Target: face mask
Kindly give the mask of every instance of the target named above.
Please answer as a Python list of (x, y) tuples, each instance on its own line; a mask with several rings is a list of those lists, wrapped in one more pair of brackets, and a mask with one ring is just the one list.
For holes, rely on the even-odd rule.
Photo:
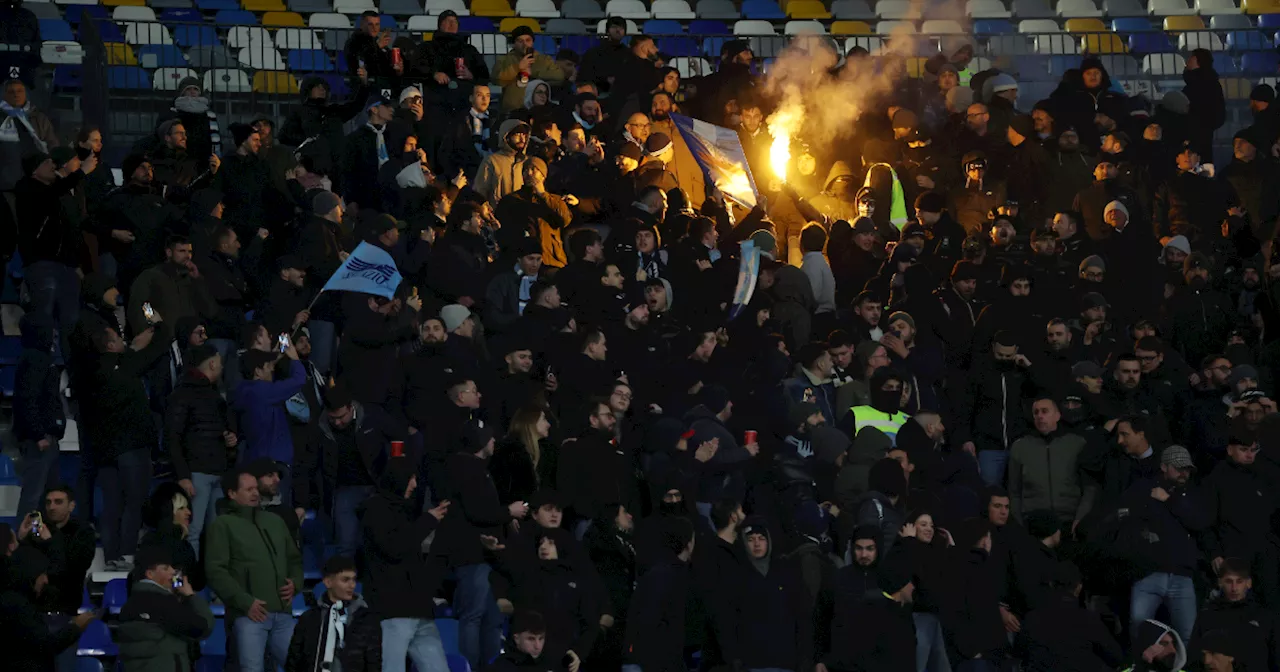
[(900, 410), (901, 400), (901, 390), (890, 391), (878, 390), (874, 390), (870, 392), (871, 404), (874, 408), (882, 412), (892, 414), (896, 413)]
[(1064, 408), (1061, 412), (1062, 419), (1065, 424), (1074, 426), (1083, 423), (1087, 417), (1086, 409), (1082, 406), (1075, 408)]
[(673, 516), (682, 514), (685, 512), (686, 508), (683, 501), (679, 502), (670, 502), (662, 501), (659, 507), (660, 515)]
[(1192, 289), (1197, 291), (1204, 288), (1207, 284), (1205, 279), (1199, 276), (1195, 276), (1188, 282), (1188, 286)]

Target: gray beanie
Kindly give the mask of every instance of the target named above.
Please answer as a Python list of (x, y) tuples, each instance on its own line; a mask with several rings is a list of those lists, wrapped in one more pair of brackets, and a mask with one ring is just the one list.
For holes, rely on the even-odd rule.
[(1190, 108), (1190, 101), (1186, 94), (1181, 91), (1170, 91), (1163, 96), (1160, 102), (1160, 106), (1176, 114), (1189, 114)]
[(1079, 272), (1083, 273), (1087, 269), (1093, 267), (1101, 269), (1105, 274), (1106, 266), (1104, 259), (1098, 255), (1091, 255), (1082, 260), (1079, 266)]

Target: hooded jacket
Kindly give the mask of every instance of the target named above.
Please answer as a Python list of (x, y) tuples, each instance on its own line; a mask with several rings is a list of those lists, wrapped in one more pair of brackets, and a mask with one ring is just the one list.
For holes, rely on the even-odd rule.
[(49, 561), (36, 549), (19, 547), (9, 559), (8, 582), (4, 592), (0, 592), (0, 646), (6, 653), (4, 665), (7, 672), (55, 672), (55, 657), (65, 649), (75, 645), (82, 632), (74, 623), (69, 623), (59, 630), (51, 632), (36, 604), (38, 597), (34, 589), (35, 580), (48, 569)]
[(367, 587), (369, 599), (377, 606), (381, 618), (433, 618), (433, 597), (439, 587), (443, 566), (429, 555), (441, 543), (443, 530), (434, 516), (421, 511), (414, 497), (405, 498), (405, 494), (409, 481), (416, 473), (415, 465), (406, 457), (391, 459), (379, 481), (377, 493), (361, 504), (358, 511), (362, 524), (368, 573)]
[(624, 649), (624, 663), (638, 665), (647, 672), (683, 672), (686, 668), (683, 659), (686, 603), (690, 590), (689, 567), (671, 551), (663, 549), (662, 559), (644, 573), (638, 580), (628, 615)]
[[(1161, 622), (1152, 619), (1148, 619), (1141, 623), (1133, 634), (1134, 648), (1138, 659), (1135, 664), (1126, 669), (1125, 672), (1181, 672), (1187, 661), (1187, 653), (1184, 643), (1176, 630)], [(1175, 654), (1171, 664), (1160, 663), (1156, 665), (1147, 663), (1141, 659), (1141, 652), (1162, 638), (1167, 634), (1172, 637), (1175, 650)]]
[[(564, 529), (542, 529), (536, 536), (532, 556), (516, 557), (517, 549), (512, 549), (501, 556), (501, 574), (493, 580), (510, 579), (508, 598), (517, 609), (536, 611), (546, 618), (547, 637), (543, 655), (549, 660), (558, 660), (570, 649), (584, 659), (592, 649), (600, 630), (598, 624), (603, 608), (593, 582), (584, 569), (576, 566), (570, 550), (573, 546), (572, 535)], [(543, 538), (550, 538), (556, 546), (559, 558), (552, 560), (540, 559), (537, 548)]]
[(339, 665), (342, 672), (379, 672), (382, 668), (381, 631), (379, 620), (359, 593), (343, 605), (332, 602), (326, 592), (315, 606), (303, 613), (297, 620), (290, 643), (284, 668), (289, 672), (325, 672), (328, 668), (324, 662), (331, 612), (337, 606), (344, 624), (340, 647), (335, 646), (334, 656), (335, 670)]
[(227, 402), (219, 392), (216, 385), (196, 369), (187, 369), (169, 399), (165, 419), (166, 445), (173, 463), (176, 479), (189, 479), (193, 472), (207, 474), (222, 474), (230, 467), (236, 450), (225, 445), (224, 432), (236, 430), (235, 418), (229, 411)]
[(485, 157), (476, 173), (473, 189), (487, 199), (492, 207), (496, 207), (507, 194), (519, 190), (523, 185), (523, 165), (526, 160), (526, 154), (522, 151), (518, 151), (508, 143), (508, 137), (515, 128), (526, 124), (516, 119), (508, 119), (500, 125), (497, 141), (497, 151)]
[[(408, 425), (400, 422), (380, 407), (363, 404), (357, 401), (352, 403), (353, 408), (351, 421), (345, 430), (336, 430), (327, 414), (321, 414), (310, 434), (305, 447), (301, 447), (296, 458), (294, 488), (294, 503), (298, 506), (310, 509), (319, 508), (323, 501), (329, 501), (319, 492), (312, 492), (312, 486), (318, 482), (331, 489), (339, 484), (338, 473), (345, 442), (352, 443), (358, 457), (359, 466), (370, 484), (377, 483), (388, 459), (387, 447), (393, 441), (404, 441), (409, 438)], [(317, 467), (321, 472), (321, 479), (315, 479)]]
[(1014, 642), (1015, 650), (1024, 661), (1024, 671), (1029, 672), (1100, 672), (1114, 670), (1122, 660), (1122, 650), (1097, 614), (1081, 606), (1079, 597), (1061, 593), (1057, 598), (1044, 606), (1030, 612), (1022, 621), (1022, 627)]
[(1007, 638), (999, 610), (999, 596), (1002, 592), (1004, 578), (997, 565), (985, 550), (955, 548), (953, 553), (947, 587), (940, 619), (952, 645), (963, 659), (972, 659), (981, 653), (985, 657), (1007, 646)]
[(209, 635), (214, 627), (214, 617), (204, 598), (199, 593), (188, 596), (179, 595), (149, 580), (140, 580), (133, 584), (131, 594), (120, 613), (120, 622), (115, 635), (119, 645), (120, 659), (126, 670), (145, 672), (170, 672), (190, 669), (192, 664), (190, 653), (192, 646)]
[[(774, 552), (774, 541), (763, 519), (747, 519), (741, 529), (764, 533), (769, 547), (764, 558), (756, 559), (747, 554), (745, 566), (739, 574), (742, 583), (723, 595), (733, 602), (733, 625), (738, 649), (733, 653), (746, 669), (769, 668), (805, 670), (814, 665), (813, 607), (802, 584), (796, 567)], [(745, 534), (739, 537), (745, 544)]]
[(485, 553), (480, 539), (481, 535), (501, 536), (502, 529), (512, 518), (508, 509), (501, 505), (496, 487), (488, 468), (488, 461), (474, 454), (463, 452), (454, 452), (447, 457), (444, 464), (448, 478), (448, 492), (443, 498), (452, 501), (452, 506), (441, 524), (435, 552), (446, 559), (453, 568), (485, 562)]
[(266, 457), (285, 464), (292, 464), (294, 460), (294, 447), (284, 404), (289, 398), (298, 393), (306, 382), (305, 370), (299, 361), (289, 361), (289, 378), (274, 381), (242, 380), (236, 388), (233, 398), (233, 407), (239, 414), (239, 425), (244, 435), (238, 448), (242, 461)]
[(52, 319), (41, 313), (33, 312), (24, 315), (20, 321), (22, 349), (15, 375), (13, 407), (14, 411), (13, 432), (18, 441), (39, 441), (49, 437), (61, 439), (65, 431), (65, 416), (59, 391), (60, 373), (54, 359), (55, 324)]
[(246, 614), (256, 600), (264, 601), (267, 612), (291, 614), (291, 602), (280, 598), (279, 588), (292, 579), (296, 591), (304, 590), (301, 553), (284, 520), (274, 514), (255, 507), (245, 507), (230, 499), (225, 498), (218, 501), (219, 515), (206, 530), (202, 550), (205, 555), (205, 568), (209, 586), (225, 605), (228, 618), (233, 620)]

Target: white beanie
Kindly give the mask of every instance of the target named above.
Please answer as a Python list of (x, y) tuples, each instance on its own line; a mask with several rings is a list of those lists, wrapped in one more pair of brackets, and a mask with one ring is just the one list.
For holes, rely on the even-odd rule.
[(440, 318), (444, 325), (447, 332), (451, 333), (459, 327), (471, 314), (468, 308), (459, 304), (451, 304), (442, 308), (440, 312)]
[(398, 101), (402, 105), (407, 98), (416, 97), (422, 98), (422, 93), (416, 86), (408, 86), (401, 91)]
[(1120, 200), (1113, 200), (1104, 207), (1104, 217), (1113, 210), (1118, 210), (1125, 215), (1127, 220), (1129, 217), (1129, 212), (1126, 206)]
[(1175, 235), (1177, 236), (1170, 237), (1163, 247), (1166, 248), (1173, 248), (1181, 251), (1185, 254), (1190, 254), (1191, 250), (1189, 243), (1189, 241), (1185, 235)]

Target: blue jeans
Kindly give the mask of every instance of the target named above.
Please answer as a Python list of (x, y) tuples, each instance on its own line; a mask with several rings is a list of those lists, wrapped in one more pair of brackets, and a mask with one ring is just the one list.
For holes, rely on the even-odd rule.
[(454, 607), (459, 623), (459, 647), (461, 655), (467, 659), (473, 670), (477, 670), (500, 653), (501, 635), (500, 631), (502, 618), (489, 582), (491, 567), (484, 563), (457, 567), (457, 586), (455, 592)]
[(241, 672), (263, 672), (265, 667), (265, 657), (269, 652), (277, 666), (282, 666), (287, 659), (289, 646), (296, 622), (290, 613), (269, 613), (265, 622), (258, 623), (245, 616), (236, 618), (234, 624), (237, 654)]
[(978, 450), (977, 455), (980, 476), (984, 484), (988, 486), (998, 486), (1003, 484), (1008, 460), (1008, 451), (1001, 449), (991, 449), (989, 450)]
[(401, 618), (387, 618), (381, 622), (383, 672), (404, 672), (406, 668), (406, 657), (411, 658), (417, 672), (448, 672), (449, 668), (441, 637), (437, 627), (433, 620), (422, 618)]
[(54, 318), (59, 330), (59, 353), (67, 352), (67, 339), (76, 323), (79, 310), (80, 279), (73, 268), (55, 261), (39, 261), (24, 267), (24, 284), (30, 310)]
[(149, 492), (152, 469), (151, 455), (148, 450), (132, 450), (117, 457), (114, 465), (100, 466), (98, 477), (103, 493), (103, 511), (99, 521), (104, 551), (104, 561), (120, 560), (123, 555), (133, 555), (137, 545), (143, 507)]
[(360, 545), (361, 537), (361, 527), (357, 512), (358, 506), (374, 493), (374, 486), (340, 486), (334, 491), (333, 509), (337, 554), (344, 557), (354, 557)]
[(196, 493), (191, 499), (190, 504), (192, 519), (189, 528), (188, 540), (199, 558), (202, 531), (213, 522), (216, 516), (216, 503), (223, 495), (220, 482), (221, 475), (193, 472), (191, 478)]
[(46, 489), (59, 482), (59, 444), (53, 441), (45, 450), (40, 450), (36, 441), (20, 441), (20, 451), (22, 456), (21, 489), (18, 505), (17, 516), (21, 518), (31, 511), (43, 510), (43, 496)]
[(950, 663), (946, 653), (946, 647), (943, 633), (939, 620), (935, 614), (924, 612), (914, 612), (913, 616), (916, 632), (917, 645), (916, 650), (916, 672), (951, 672)]
[(1170, 624), (1185, 642), (1189, 641), (1195, 623), (1197, 612), (1197, 602), (1192, 578), (1168, 573), (1153, 573), (1136, 582), (1132, 588), (1130, 610), (1131, 632), (1137, 632), (1138, 628), (1145, 620), (1154, 618), (1160, 605), (1164, 603), (1170, 614)]
[(336, 337), (335, 325), (331, 322), (323, 320), (311, 319), (305, 324), (310, 335), (312, 350), (309, 360), (315, 365), (321, 374), (327, 375), (332, 369)]

